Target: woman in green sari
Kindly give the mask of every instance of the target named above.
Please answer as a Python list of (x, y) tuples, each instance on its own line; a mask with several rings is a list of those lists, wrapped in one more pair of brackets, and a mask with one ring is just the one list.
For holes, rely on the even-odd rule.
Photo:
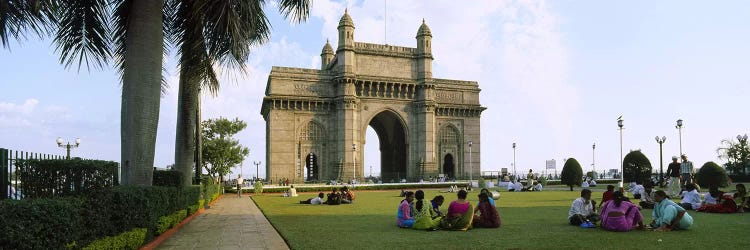
[(422, 230), (436, 230), (439, 226), (440, 221), (442, 217), (438, 217), (431, 208), (431, 204), (424, 201), (424, 192), (421, 190), (416, 190), (415, 195), (416, 200), (414, 211), (414, 218), (415, 222), (412, 228)]
[(464, 231), (470, 229), (471, 229), (474, 215), (474, 210), (472, 205), (466, 200), (467, 194), (466, 190), (460, 190), (457, 195), (458, 199), (450, 203), (448, 210), (447, 216), (442, 219), (440, 223), (440, 227), (447, 230), (460, 230)]
[(683, 230), (689, 228), (693, 223), (693, 218), (688, 214), (684, 208), (669, 199), (664, 191), (659, 190), (655, 192), (654, 196), (656, 203), (652, 214), (653, 220), (650, 225), (653, 228), (657, 231)]

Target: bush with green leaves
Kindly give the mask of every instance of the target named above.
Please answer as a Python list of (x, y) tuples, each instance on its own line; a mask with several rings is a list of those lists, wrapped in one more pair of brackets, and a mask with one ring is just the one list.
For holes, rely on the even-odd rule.
[(181, 209), (169, 215), (163, 216), (159, 218), (157, 225), (156, 234), (159, 235), (165, 232), (169, 229), (172, 228), (178, 224), (184, 219), (187, 217), (187, 210), (183, 209)]
[(262, 194), (264, 190), (263, 185), (263, 183), (259, 181), (256, 181), (253, 186), (254, 188), (254, 193), (257, 195)]
[(709, 161), (704, 164), (698, 171), (695, 176), (696, 181), (700, 186), (707, 187), (710, 189), (716, 189), (720, 187), (725, 187), (729, 186), (729, 178), (725, 169), (721, 167), (717, 164), (713, 162)]
[(623, 178), (625, 182), (630, 182), (645, 183), (650, 180), (652, 173), (652, 166), (650, 162), (646, 156), (639, 150), (634, 150), (627, 154), (623, 160), (623, 171), (624, 175)]
[(39, 159), (35, 159), (17, 160), (16, 165), (18, 168), (16, 172), (20, 180), (20, 188), (23, 192), (25, 198), (44, 198), (59, 197), (79, 195), (98, 190), (112, 188), (116, 183), (116, 174), (118, 165), (116, 162), (95, 160), (82, 160), (77, 158), (72, 160), (50, 159), (45, 160)]
[(179, 171), (173, 170), (156, 170), (153, 174), (153, 178), (152, 185), (155, 186), (180, 187), (182, 186), (183, 177)]
[(582, 183), (583, 171), (578, 161), (574, 158), (568, 158), (564, 164), (561, 174), (561, 183), (569, 186), (571, 192), (573, 190), (573, 186), (580, 186)]
[(112, 249), (135, 250), (140, 248), (144, 243), (146, 238), (147, 230), (146, 228), (136, 228), (132, 230), (122, 233), (116, 236), (108, 236), (94, 241), (90, 244), (82, 248), (84, 250), (91, 250)]

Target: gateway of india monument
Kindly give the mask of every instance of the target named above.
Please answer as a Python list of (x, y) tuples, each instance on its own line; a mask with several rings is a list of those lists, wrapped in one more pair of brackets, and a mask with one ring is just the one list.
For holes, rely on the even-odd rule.
[(417, 48), (355, 42), (355, 25), (347, 10), (340, 20), (338, 27), (338, 45), (335, 51), (327, 41), (321, 51), (321, 69), (273, 67), (268, 78), (261, 113), (266, 123), (266, 179), (273, 181), (286, 177), (293, 183), (314, 180), (362, 181), (366, 176), (364, 162), (365, 157), (375, 157), (363, 154), (367, 127), (371, 126), (378, 135), (381, 157), (381, 174), (383, 182), (397, 182), (403, 179), (414, 181), (442, 176), (460, 179), (478, 178), (481, 167), (480, 116), (486, 108), (480, 105), (478, 83), (474, 81), (439, 79), (432, 77), (432, 33), (423, 20), (416, 34)]

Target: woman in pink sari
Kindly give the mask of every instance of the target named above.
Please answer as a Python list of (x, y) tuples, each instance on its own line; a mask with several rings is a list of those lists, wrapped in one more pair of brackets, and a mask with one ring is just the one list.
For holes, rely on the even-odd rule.
[(615, 191), (613, 195), (614, 199), (606, 202), (602, 205), (601, 212), (602, 220), (601, 225), (604, 230), (625, 232), (630, 231), (636, 226), (640, 229), (644, 228), (642, 216), (638, 207), (629, 201), (623, 195), (622, 191)]

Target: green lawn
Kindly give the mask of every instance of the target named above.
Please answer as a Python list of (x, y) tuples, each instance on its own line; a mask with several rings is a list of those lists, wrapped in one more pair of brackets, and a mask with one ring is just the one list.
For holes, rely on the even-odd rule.
[[(423, 231), (397, 228), (395, 218), (397, 207), (402, 198), (398, 197), (399, 190), (386, 191), (359, 191), (355, 204), (335, 206), (321, 205), (302, 205), (297, 201), (313, 197), (313, 193), (302, 193), (300, 197), (284, 198), (275, 193), (252, 197), (292, 249), (314, 249), (325, 248), (348, 249), (499, 249), (515, 248), (520, 249), (657, 249), (750, 249), (750, 241), (747, 237), (750, 226), (750, 214), (708, 214), (691, 211), (695, 223), (689, 230), (674, 232), (635, 231), (624, 233), (609, 232), (601, 229), (586, 229), (567, 225), (567, 213), (572, 200), (579, 196), (580, 191), (510, 192), (501, 191), (501, 198), (496, 201), (503, 222), (499, 229), (474, 229), (466, 232), (452, 231)], [(448, 203), (456, 198), (454, 193), (442, 193), (447, 198), (442, 210), (447, 210)], [(651, 220), (651, 210), (642, 210), (646, 223)], [(426, 197), (430, 198), (438, 194), (438, 190), (426, 190)], [(596, 189), (593, 196), (598, 201), (601, 197), (601, 189)], [(468, 195), (474, 204), (477, 200), (476, 191)]]

